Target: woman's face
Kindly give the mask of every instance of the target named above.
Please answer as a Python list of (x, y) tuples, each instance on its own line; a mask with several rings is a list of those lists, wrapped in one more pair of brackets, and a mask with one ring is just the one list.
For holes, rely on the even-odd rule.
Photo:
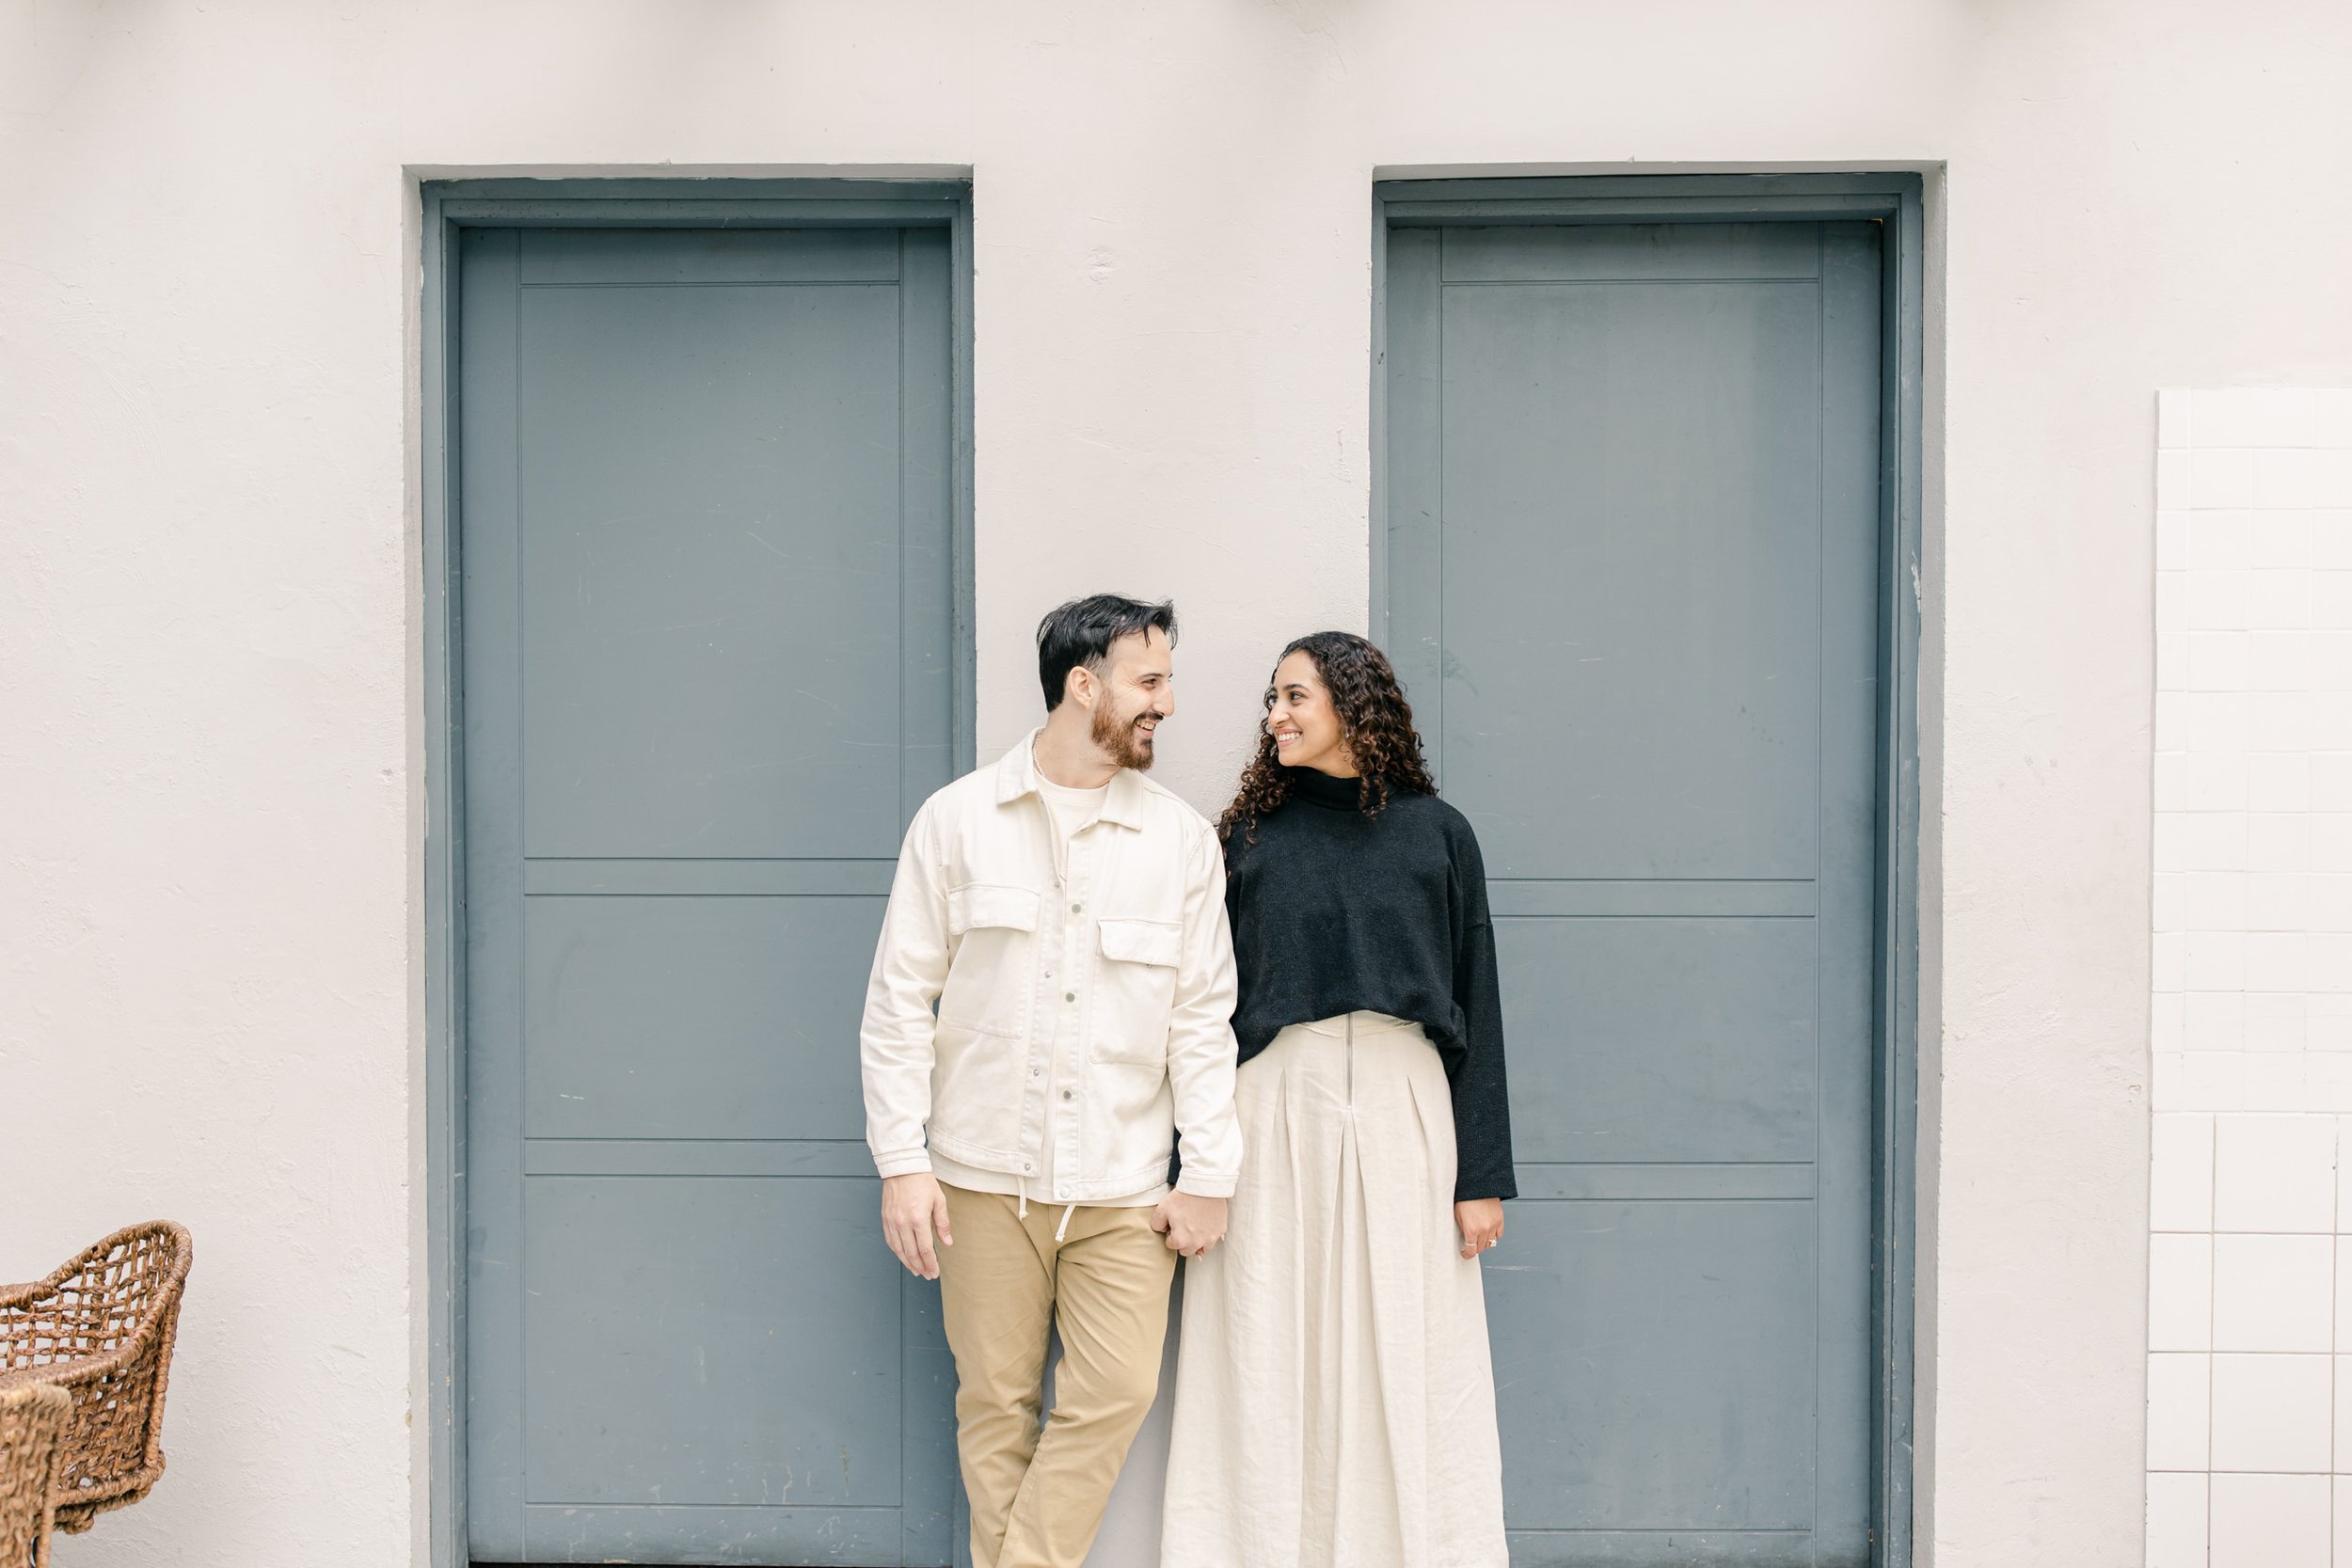
[(1272, 704), (1267, 721), (1276, 744), (1278, 760), (1285, 767), (1310, 768), (1339, 777), (1355, 777), (1358, 771), (1344, 743), (1344, 729), (1312, 657), (1303, 649), (1287, 655), (1274, 673)]

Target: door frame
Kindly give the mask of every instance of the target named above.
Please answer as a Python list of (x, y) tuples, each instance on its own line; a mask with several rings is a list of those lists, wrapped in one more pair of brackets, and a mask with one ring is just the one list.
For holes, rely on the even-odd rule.
[(959, 773), (975, 766), (973, 502), (973, 243), (970, 179), (857, 178), (735, 179), (678, 178), (438, 179), (421, 182), (420, 403), (425, 825), (422, 847), (425, 1187), (428, 1560), (433, 1568), (469, 1568), (466, 1465), (466, 1198), (462, 690), (457, 374), (461, 303), (456, 292), (458, 244), (464, 228), (945, 228), (950, 233), (953, 606), (952, 753)]
[(1920, 605), (1917, 585), (1923, 580), (1925, 237), (1922, 176), (1909, 172), (1385, 179), (1374, 183), (1371, 403), (1370, 627), (1376, 641), (1388, 632), (1388, 466), (1387, 265), (1391, 231), (1400, 228), (1477, 225), (1767, 221), (1878, 221), (1883, 227), (1880, 495), (1880, 578), (1877, 594), (1880, 696), (1874, 765), (1878, 798), (1873, 960), (1870, 1516), (1873, 1568), (1908, 1568), (1914, 1558), (1915, 1474), (1913, 1465), (1916, 1250)]

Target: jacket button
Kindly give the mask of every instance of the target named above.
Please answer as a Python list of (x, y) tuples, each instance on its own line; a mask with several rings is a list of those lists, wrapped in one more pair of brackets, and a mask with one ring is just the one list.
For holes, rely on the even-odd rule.
[(1083, 904), (1075, 903), (1071, 904), (1071, 911), (1074, 914), (1083, 912)]
[(1074, 991), (1066, 991), (1065, 996), (1065, 1002), (1074, 1002), (1075, 995)]
[(1074, 1099), (1073, 1091), (1065, 1088), (1061, 1093), (1061, 1098), (1066, 1101)]
[(1028, 1162), (1024, 1162), (1023, 1166), (1024, 1173), (1031, 1172), (1034, 1169), (1032, 1164)]

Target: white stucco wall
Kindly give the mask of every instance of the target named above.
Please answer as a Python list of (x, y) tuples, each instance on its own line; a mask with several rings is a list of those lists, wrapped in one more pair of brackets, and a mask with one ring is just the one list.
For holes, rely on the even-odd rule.
[(1188, 632), (1167, 774), (1202, 805), (1226, 786), (1270, 652), (1299, 628), (1360, 623), (1365, 594), (1369, 187), (1375, 169), (1455, 165), (1949, 166), (1935, 183), (1929, 626), (1921, 1479), (1924, 1535), (1940, 1565), (2131, 1564), (2141, 1557), (2149, 989), (2152, 393), (2158, 386), (2344, 381), (2352, 372), (2352, 205), (2339, 200), (2352, 11), (2316, 0), (2217, 7), (2200, 0), (1794, 0), (1786, 6), (1187, 0), (1042, 4), (67, 3), (8, 0), (0, 10), (0, 1275), (30, 1275), (120, 1220), (166, 1212), (194, 1226), (199, 1256), (171, 1400), (171, 1472), (150, 1502), (59, 1546), (60, 1565), (400, 1565), (422, 1553), (419, 1381), (420, 766), (411, 170), (956, 165), (976, 170), (981, 740), (1001, 747), (1030, 711), (1027, 628), (1051, 599), (1111, 582), (1178, 597)]

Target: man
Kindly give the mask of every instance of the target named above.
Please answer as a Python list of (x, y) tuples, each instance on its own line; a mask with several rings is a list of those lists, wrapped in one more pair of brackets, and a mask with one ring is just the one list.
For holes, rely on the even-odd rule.
[[(959, 1448), (977, 1568), (1079, 1568), (1127, 1450), (1156, 1393), (1175, 1257), (1204, 1256), (1223, 1236), (1242, 1148), (1233, 1103), (1236, 1047), (1230, 1022), (1236, 990), (1219, 843), (1208, 821), (1148, 778), (1157, 725), (1172, 714), (1173, 606), (1098, 594), (1054, 610), (1037, 632), (1046, 721), (1002, 759), (941, 789), (920, 809), (905, 839), (872, 973), (861, 1037), (868, 1142), (882, 1177), (884, 1238), (910, 1271), (941, 1281), (946, 1331), (958, 1370)], [(1041, 1436), (1041, 1386), (1050, 1330), (1058, 1323), (1063, 1347), (1055, 1406)], [(1180, 1141), (1182, 1172), (1172, 1191), (1167, 1175)]]

